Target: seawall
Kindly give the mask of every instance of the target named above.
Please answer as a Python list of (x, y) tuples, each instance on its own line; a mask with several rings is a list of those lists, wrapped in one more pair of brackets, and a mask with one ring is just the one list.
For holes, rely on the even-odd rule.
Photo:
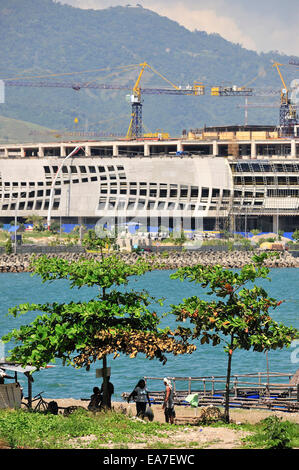
[[(141, 254), (133, 253), (120, 253), (119, 256), (128, 263), (136, 261), (141, 256), (146, 260), (159, 269), (165, 269), (173, 270), (183, 266), (191, 266), (196, 264), (211, 265), (219, 264), (226, 268), (240, 268), (251, 262), (254, 251), (237, 251), (227, 252), (212, 250), (197, 250), (193, 251), (160, 253), (145, 253)], [(0, 254), (0, 272), (29, 272), (33, 270), (30, 268), (32, 254)], [(266, 260), (265, 265), (271, 268), (280, 268), (299, 267), (299, 259), (288, 252), (280, 252), (278, 258), (273, 258)], [(59, 253), (48, 253), (47, 256), (52, 257), (57, 256), (72, 261), (76, 261), (82, 258), (87, 259), (96, 259), (100, 260), (100, 254), (90, 253), (76, 253), (63, 252)]]

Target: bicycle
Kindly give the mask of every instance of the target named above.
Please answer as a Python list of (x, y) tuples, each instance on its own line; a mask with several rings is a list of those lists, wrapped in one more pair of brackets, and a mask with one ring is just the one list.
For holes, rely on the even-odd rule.
[[(45, 392), (40, 392), (32, 398), (31, 403), (31, 407), (28, 402), (28, 397), (25, 397), (25, 400), (27, 400), (27, 403), (22, 401), (21, 405), (22, 404), (24, 405), (30, 410), (36, 412), (47, 412), (49, 407), (48, 403), (43, 399), (42, 394)], [(34, 402), (37, 402), (34, 407)]]

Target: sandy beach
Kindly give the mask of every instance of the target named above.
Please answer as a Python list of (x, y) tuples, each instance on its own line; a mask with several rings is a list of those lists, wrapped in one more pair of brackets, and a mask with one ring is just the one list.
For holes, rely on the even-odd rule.
[[(291, 413), (278, 411), (258, 410), (254, 409), (250, 410), (246, 409), (232, 409), (230, 411), (231, 421), (235, 423), (249, 423), (254, 424), (266, 418), (271, 415), (275, 415), (285, 420), (295, 422), (299, 424), (299, 413), (295, 412)], [(134, 402), (127, 403), (125, 400), (120, 402), (113, 402), (112, 406), (114, 410), (128, 414), (128, 416), (136, 416), (136, 408)], [(59, 407), (80, 406), (87, 409), (88, 404), (88, 400), (79, 400), (71, 398), (66, 399), (56, 399)], [(176, 406), (176, 417), (191, 417), (196, 416), (196, 410), (195, 408), (180, 406)], [(163, 409), (161, 404), (151, 405), (154, 413), (154, 420), (161, 423), (165, 422)]]

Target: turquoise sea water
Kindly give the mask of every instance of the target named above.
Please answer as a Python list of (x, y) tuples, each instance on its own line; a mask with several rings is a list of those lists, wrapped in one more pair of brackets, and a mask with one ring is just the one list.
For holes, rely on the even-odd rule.
[[(149, 360), (139, 354), (134, 360), (126, 356), (122, 356), (114, 360), (112, 356), (108, 358), (108, 366), (112, 367), (111, 380), (115, 387), (114, 400), (121, 401), (121, 394), (126, 391), (131, 391), (139, 379), (144, 376), (158, 377), (171, 376), (191, 377), (226, 375), (226, 356), (223, 351), (223, 346), (201, 345), (197, 343), (198, 349), (191, 355), (169, 356), (165, 366), (157, 360)], [(32, 276), (28, 273), (1, 273), (0, 278), (0, 338), (12, 329), (33, 320), (35, 314), (27, 314), (16, 319), (7, 315), (8, 308), (24, 302), (59, 302), (93, 298), (97, 293), (97, 289), (84, 288), (79, 290), (74, 289), (70, 290), (68, 282), (63, 280), (42, 284), (38, 276)], [(53, 368), (34, 373), (33, 395), (43, 390), (46, 398), (87, 398), (91, 395), (93, 386), (101, 384), (101, 379), (97, 379), (95, 369), (102, 366), (101, 362), (96, 362), (88, 372), (84, 369), (75, 369), (69, 366), (62, 366), (58, 360)], [(299, 270), (294, 268), (274, 269), (270, 272), (271, 282), (265, 280), (258, 282), (276, 299), (285, 301), (272, 315), (275, 320), (299, 329)], [(145, 289), (152, 295), (165, 298), (164, 307), (154, 305), (156, 311), (167, 312), (171, 303), (178, 303), (182, 298), (205, 292), (201, 288), (190, 283), (169, 279), (171, 271), (155, 271), (130, 281), (129, 287), (140, 290)], [(236, 351), (233, 356), (232, 373), (266, 372), (266, 354), (243, 351)], [(295, 344), (292, 348), (268, 352), (269, 368), (271, 372), (284, 372), (292, 374), (299, 368), (299, 353), (295, 354)], [(148, 383), (150, 389), (163, 389), (162, 383), (152, 381)], [(27, 393), (27, 383), (21, 374), (17, 377)], [(169, 315), (167, 322), (173, 329), (176, 322)], [(10, 345), (5, 345), (6, 353), (10, 349)]]

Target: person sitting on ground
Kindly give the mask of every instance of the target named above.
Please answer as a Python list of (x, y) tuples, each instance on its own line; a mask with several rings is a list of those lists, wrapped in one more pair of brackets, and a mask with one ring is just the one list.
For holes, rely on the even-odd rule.
[(88, 405), (88, 410), (91, 411), (100, 411), (101, 407), (102, 399), (102, 395), (99, 388), (98, 387), (94, 387), (93, 389), (93, 393), (91, 396), (91, 397), (90, 401)]

